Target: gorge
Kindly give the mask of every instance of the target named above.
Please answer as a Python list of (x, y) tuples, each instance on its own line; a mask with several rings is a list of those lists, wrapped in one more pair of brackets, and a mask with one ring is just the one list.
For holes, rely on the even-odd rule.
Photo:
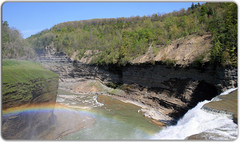
[[(64, 54), (56, 54), (55, 50), (50, 46), (40, 54), (40, 61), (45, 67), (59, 74), (60, 78), (60, 83), (59, 87), (63, 86), (67, 89), (74, 90), (73, 84), (75, 84), (89, 80), (93, 80), (98, 81), (104, 85), (115, 88), (117, 88), (122, 91), (109, 91), (103, 90), (103, 92), (117, 98), (125, 100), (130, 100), (150, 107), (160, 114), (157, 119), (163, 122), (168, 122), (169, 124), (173, 124), (180, 118), (190, 109), (197, 105), (199, 101), (210, 100), (224, 90), (237, 87), (237, 68), (215, 68), (207, 64), (203, 67), (199, 68), (190, 66), (187, 67), (166, 65), (160, 61), (153, 64), (148, 62), (136, 64), (128, 64), (125, 66), (121, 66), (112, 64), (99, 66), (78, 61), (73, 61)], [(146, 116), (154, 118), (154, 115), (147, 114), (147, 110), (145, 110)]]
[[(101, 98), (100, 94), (104, 94), (116, 98), (125, 102), (130, 102), (138, 105), (142, 107), (141, 111), (145, 117), (150, 118), (149, 121), (159, 126), (166, 126), (177, 125), (178, 120), (182, 118), (186, 112), (195, 107), (198, 103), (206, 100), (210, 100), (227, 89), (233, 88), (237, 87), (237, 68), (214, 68), (207, 65), (202, 68), (191, 67), (171, 66), (159, 62), (151, 63), (129, 64), (125, 66), (110, 65), (106, 66), (99, 66), (71, 60), (70, 58), (63, 54), (60, 55), (55, 53), (53, 48), (49, 47), (43, 54), (40, 54), (40, 61), (44, 67), (49, 69), (59, 74), (60, 78), (59, 88), (72, 92), (89, 94), (93, 94)], [(65, 139), (71, 139), (70, 136), (75, 137), (74, 135), (70, 135)], [(237, 120), (235, 117), (231, 119)], [(174, 137), (176, 138), (183, 139), (179, 137)], [(235, 126), (236, 124), (230, 124)], [(156, 137), (157, 140), (160, 137)], [(202, 137), (201, 139), (206, 139)]]
[[(54, 98), (52, 102), (58, 103), (49, 107), (53, 110), (41, 113), (37, 110), (27, 114), (23, 113), (18, 113), (11, 116), (7, 115), (3, 119), (4, 136), (7, 140), (9, 138), (20, 139), (63, 139), (67, 140), (84, 139), (88, 139), (89, 135), (97, 130), (102, 128), (102, 125), (108, 125), (105, 119), (112, 119), (113, 115), (108, 115), (107, 110), (115, 114), (118, 119), (129, 119), (130, 121), (124, 124), (118, 132), (113, 134), (116, 138), (137, 139), (135, 138), (148, 139), (152, 137), (144, 131), (155, 133), (161, 130), (158, 128), (177, 126), (181, 119), (188, 111), (196, 106), (203, 101), (210, 100), (222, 92), (228, 89), (237, 87), (237, 69), (233, 67), (215, 67), (206, 63), (204, 66), (194, 66), (190, 64), (188, 66), (179, 64), (177, 65), (167, 64), (161, 61), (137, 63), (130, 63), (123, 66), (115, 64), (101, 65), (91, 64), (86, 60), (75, 61), (63, 53), (56, 52), (55, 46), (49, 46), (40, 52), (37, 52), (38, 58), (38, 62), (45, 68), (58, 74), (59, 80), (48, 82), (58, 86), (53, 87), (54, 95), (48, 91)], [(130, 129), (132, 121), (131, 116), (139, 118), (135, 121), (144, 123), (143, 132), (135, 134), (136, 129)], [(114, 137), (107, 136), (99, 134), (95, 139), (114, 139)], [(33, 104), (41, 103), (41, 97), (31, 99)], [(113, 125), (112, 130), (120, 126), (113, 120), (109, 120), (110, 124)], [(132, 116), (126, 110), (125, 106), (127, 106), (136, 113)], [(41, 95), (45, 91), (33, 91), (37, 96)], [(119, 131), (124, 131), (129, 128), (129, 135), (120, 133)], [(64, 126), (66, 119), (73, 120), (68, 125)], [(136, 108), (125, 103), (130, 103), (140, 106), (140, 108)], [(116, 106), (111, 103), (115, 101), (114, 99), (120, 100), (124, 102), (116, 102)], [(8, 102), (3, 107), (14, 107)], [(19, 129), (14, 128), (15, 124), (20, 122)], [(46, 102), (52, 100), (44, 96)], [(29, 128), (25, 126), (35, 125), (36, 127)], [(122, 118), (125, 112), (128, 117)], [(64, 109), (57, 110), (64, 107), (60, 105), (66, 105)], [(234, 122), (236, 123), (237, 118), (233, 117)], [(72, 109), (67, 111), (66, 106)], [(180, 46), (186, 46), (187, 42)], [(195, 47), (194, 43), (189, 47)], [(25, 131), (19, 131), (24, 127)], [(176, 137), (181, 139), (187, 137)], [(55, 93), (58, 87), (58, 94)], [(195, 136), (190, 136), (189, 139), (193, 138)], [(90, 128), (91, 133), (87, 132)], [(92, 51), (86, 51), (87, 54)], [(37, 109), (41, 110), (39, 105)], [(50, 84), (43, 83), (48, 86)], [(118, 133), (122, 135), (118, 137)], [(16, 137), (15, 133), (19, 134)]]
[[(38, 53), (39, 61), (43, 67), (52, 71), (59, 75), (59, 81), (53, 82), (59, 88), (56, 102), (62, 104), (69, 104), (70, 100), (70, 107), (80, 107), (82, 111), (88, 108), (100, 107), (102, 102), (106, 108), (108, 98), (104, 98), (105, 95), (118, 99), (124, 102), (129, 102), (142, 107), (134, 110), (146, 117), (148, 121), (160, 127), (176, 125), (188, 110), (192, 109), (200, 102), (206, 100), (210, 100), (225, 90), (237, 87), (237, 69), (232, 67), (228, 68), (215, 68), (206, 64), (204, 67), (184, 66), (179, 65), (175, 66), (166, 64), (158, 60), (154, 64), (150, 62), (130, 64), (122, 66), (112, 64), (108, 65), (95, 65), (84, 62), (71, 60), (68, 56), (63, 53), (57, 53), (54, 47), (49, 46), (43, 51)], [(25, 133), (19, 133), (19, 137), (14, 136), (15, 138), (28, 139), (76, 139), (88, 139), (84, 131), (86, 127), (93, 128), (92, 132), (101, 128), (100, 122), (104, 124), (106, 123), (102, 117), (97, 116), (90, 114), (76, 114), (76, 112), (66, 111), (63, 113), (58, 110), (58, 105), (54, 105), (56, 110), (43, 113), (33, 112), (27, 115), (19, 114), (11, 117), (3, 121), (3, 127), (7, 126), (4, 135), (20, 132), (20, 130), (27, 122), (24, 122), (20, 129), (15, 129), (13, 125), (24, 120), (34, 119), (29, 125), (36, 125), (35, 132), (43, 130), (44, 134), (34, 133), (30, 133), (33, 129), (22, 131)], [(68, 115), (69, 119), (75, 118), (73, 122), (66, 127), (63, 125), (66, 120), (63, 114)], [(153, 127), (144, 131), (150, 131), (152, 128), (153, 133), (160, 131), (154, 126), (150, 126)], [(138, 138), (145, 139), (150, 137), (143, 133)], [(59, 93), (61, 90), (76, 94), (72, 96), (65, 93)], [(71, 130), (64, 132), (71, 125), (78, 125), (77, 129), (71, 126)], [(78, 101), (77, 97), (85, 94), (87, 99), (82, 98)], [(127, 139), (137, 138), (134, 134), (125, 138)], [(82, 121), (78, 122), (77, 119), (82, 120), (87, 120), (84, 125)], [(99, 113), (107, 110), (93, 110)], [(89, 107), (85, 102), (91, 102)], [(116, 103), (124, 106), (127, 104)], [(5, 138), (13, 138), (6, 135)], [(108, 109), (115, 106), (110, 105)], [(113, 126), (116, 123), (111, 121)], [(54, 133), (49, 132), (55, 129)], [(100, 134), (96, 139), (101, 138)], [(124, 114), (126, 110), (121, 110)], [(46, 121), (43, 123), (39, 119)], [(139, 119), (144, 122), (143, 118)], [(107, 135), (102, 138), (106, 139)], [(147, 123), (145, 127), (149, 127)], [(38, 122), (39, 127), (36, 126)], [(61, 121), (59, 118), (63, 118)], [(109, 101), (113, 102), (114, 100)]]
[(157, 140), (233, 140), (237, 138), (238, 128), (238, 92), (237, 11), (237, 5), (231, 2), (221, 3), (198, 3), (186, 9), (165, 14), (154, 14), (150, 16), (83, 20), (60, 23), (27, 38), (23, 39), (17, 30), (9, 27), (7, 21), (2, 22), (3, 30), (2, 67), (3, 71), (2, 88), (2, 137), (7, 140)]

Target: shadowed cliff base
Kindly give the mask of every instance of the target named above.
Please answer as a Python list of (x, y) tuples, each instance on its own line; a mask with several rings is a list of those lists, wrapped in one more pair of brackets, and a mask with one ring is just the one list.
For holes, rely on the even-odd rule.
[[(125, 98), (123, 99), (134, 101), (154, 109), (164, 117), (154, 117), (148, 114), (148, 109), (144, 111), (146, 117), (150, 117), (150, 118), (159, 120), (167, 124), (175, 124), (179, 118), (180, 118), (190, 109), (196, 106), (200, 102), (206, 100), (210, 100), (218, 94), (216, 88), (212, 85), (203, 81), (194, 81), (190, 79), (171, 79), (162, 83), (170, 88), (165, 88), (158, 87), (154, 88), (148, 88), (140, 86), (136, 84), (123, 84), (119, 89), (123, 90), (125, 93), (118, 94), (110, 93), (113, 97)], [(166, 120), (166, 115), (168, 117)]]
[[(72, 59), (75, 55), (76, 50), (72, 56), (58, 51), (53, 43), (38, 52), (40, 62), (47, 68), (59, 74), (60, 78), (60, 86), (65, 88), (67, 87), (63, 85), (69, 85), (77, 83), (84, 85), (82, 86), (66, 88), (73, 91), (78, 92), (84, 91), (83, 87), (88, 80), (93, 80), (101, 82), (90, 86), (86, 86), (91, 92), (100, 94), (106, 92), (114, 97), (139, 103), (149, 107), (144, 112), (146, 116), (153, 118), (153, 114), (149, 113), (150, 109), (154, 109), (154, 112), (158, 112), (161, 117), (156, 119), (168, 123), (173, 124), (186, 113), (188, 109), (192, 108), (200, 101), (209, 100), (221, 92), (229, 88), (233, 88), (237, 86), (237, 71), (236, 67), (224, 66), (214, 66), (209, 59), (209, 53), (211, 46), (210, 42), (212, 37), (208, 32), (202, 35), (191, 35), (171, 41), (169, 45), (160, 49), (158, 58), (150, 58), (152, 50), (150, 44), (149, 51), (141, 62), (128, 62), (125, 64), (113, 63), (99, 64), (90, 61), (92, 58), (94, 50), (88, 50), (84, 53), (83, 60)], [(106, 89), (101, 83), (113, 88), (112, 90)], [(182, 53), (179, 55), (175, 57), (177, 51)], [(197, 52), (197, 48), (201, 48), (201, 52)], [(173, 58), (169, 58), (168, 54), (173, 56)], [(167, 56), (161, 56), (163, 52)], [(97, 92), (98, 89), (101, 93)]]

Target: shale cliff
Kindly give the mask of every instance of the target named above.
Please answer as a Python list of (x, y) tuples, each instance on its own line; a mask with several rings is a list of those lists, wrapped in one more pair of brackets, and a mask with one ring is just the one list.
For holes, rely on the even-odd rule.
[(26, 61), (8, 60), (4, 60), (3, 63), (3, 78), (2, 83), (3, 81), (2, 88), (3, 86), (2, 97), (2, 105), (3, 109), (7, 109), (7, 108), (30, 104), (45, 103), (54, 103), (56, 102), (56, 98), (58, 85), (58, 75), (54, 73), (44, 69), (39, 65), (31, 62)]
[[(59, 54), (51, 47), (47, 47), (40, 55), (40, 62), (47, 68), (59, 74), (60, 76), (60, 84), (66, 84), (88, 80), (98, 80), (107, 86), (118, 88), (124, 91), (124, 93), (111, 93), (113, 96), (130, 100), (146, 105), (154, 109), (161, 117), (155, 118), (166, 123), (173, 123), (182, 116), (190, 109), (194, 107), (199, 102), (205, 100), (209, 100), (228, 88), (232, 88), (237, 86), (237, 68), (231, 67), (213, 67), (206, 62), (200, 66), (195, 66), (191, 64), (186, 64), (182, 65), (180, 64), (174, 65), (166, 63), (165, 60), (144, 62), (133, 63), (122, 66), (116, 64), (100, 65), (89, 64), (88, 60), (73, 61), (63, 53)], [(183, 47), (187, 45), (197, 47), (202, 45), (197, 42), (191, 42), (191, 45), (188, 41), (194, 39), (188, 39), (180, 45)], [(181, 49), (180, 46), (177, 47), (178, 42), (174, 42), (173, 47), (177, 46), (174, 50), (170, 45), (172, 51), (167, 51), (170, 53)], [(206, 38), (201, 38), (202, 42), (199, 43), (209, 44), (209, 42), (205, 43)], [(147, 117), (151, 117), (150, 113)], [(190, 62), (190, 59), (185, 61)], [(192, 59), (191, 62), (195, 62)], [(182, 58), (184, 62), (184, 58)]]
[[(23, 110), (18, 112), (20, 108), (30, 109), (32, 105), (33, 106), (40, 104), (55, 104), (57, 95), (58, 81), (58, 75), (43, 68), (38, 64), (27, 61), (9, 60), (3, 60), (3, 66), (2, 89), (2, 107), (3, 111), (2, 120), (2, 135), (4, 139), (35, 139), (37, 135), (41, 135), (41, 133), (53, 124), (55, 118), (52, 111), (44, 113), (38, 113), (38, 110), (31, 110), (31, 113), (27, 113)], [(14, 112), (9, 113), (11, 109)]]

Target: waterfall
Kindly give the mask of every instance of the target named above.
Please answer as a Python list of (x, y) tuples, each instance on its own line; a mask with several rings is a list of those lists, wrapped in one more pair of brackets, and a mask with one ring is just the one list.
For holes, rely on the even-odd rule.
[[(229, 116), (230, 115), (224, 114), (220, 114), (207, 112), (202, 109), (201, 109), (203, 105), (209, 102), (219, 100), (217, 96), (210, 101), (206, 101), (200, 102), (197, 106), (190, 110), (184, 115), (182, 119), (180, 119), (176, 125), (167, 127), (162, 129), (162, 130), (153, 137), (153, 139), (172, 140), (181, 140), (185, 139), (190, 136), (204, 132), (209, 134), (211, 135), (206, 136), (208, 135), (204, 136), (215, 140), (233, 140), (237, 138), (238, 132), (238, 127)], [(225, 95), (237, 89), (238, 88), (233, 88), (235, 89), (230, 89), (220, 94), (221, 95)]]

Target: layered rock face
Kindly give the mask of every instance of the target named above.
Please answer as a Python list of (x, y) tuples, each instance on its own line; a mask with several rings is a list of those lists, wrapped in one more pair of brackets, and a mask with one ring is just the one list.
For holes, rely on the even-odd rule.
[(204, 105), (202, 109), (206, 110), (207, 111), (218, 113), (228, 114), (231, 115), (234, 122), (235, 123), (237, 124), (238, 122), (238, 95), (237, 91), (239, 90), (236, 90), (226, 95), (223, 95), (218, 97), (219, 101), (213, 101), (208, 103)]
[(238, 71), (237, 67), (228, 67), (224, 68), (217, 68), (216, 70), (215, 77), (215, 81), (214, 83), (218, 90), (220, 90), (222, 92), (228, 89), (237, 87), (238, 81), (237, 83), (238, 77)]
[[(54, 125), (55, 121), (55, 116), (52, 111), (48, 111), (39, 113), (39, 112), (40, 111), (37, 110), (29, 112), (22, 112), (14, 113), (10, 115), (3, 115), (2, 118), (2, 135), (4, 139), (40, 139), (42, 135), (47, 130)], [(9, 102), (4, 101), (3, 104), (3, 108), (5, 109), (14, 107), (28, 104), (29, 105), (36, 105), (45, 103), (47, 104), (52, 103), (53, 105), (56, 101), (58, 84), (58, 78), (54, 78), (47, 80), (43, 80), (44, 88), (39, 87), (41, 86), (37, 86), (34, 88), (30, 88), (33, 89), (32, 93), (32, 97), (29, 102), (22, 101), (16, 100), (12, 100)], [(35, 82), (35, 83), (39, 81), (39, 80)], [(28, 108), (27, 105), (26, 108)], [(17, 107), (16, 110), (18, 109)]]
[(60, 82), (65, 83), (82, 81), (91, 79), (94, 80), (99, 80), (103, 83), (107, 84), (108, 83), (123, 84), (119, 86), (126, 92), (120, 95), (114, 94), (112, 95), (132, 100), (133, 100), (151, 107), (158, 111), (162, 115), (167, 117), (162, 118), (173, 122), (185, 114), (189, 109), (194, 107), (199, 102), (205, 100), (209, 100), (219, 94), (219, 92), (223, 91), (228, 88), (237, 87), (237, 69), (233, 68), (215, 69), (209, 66), (199, 69), (191, 67), (176, 67), (164, 65), (160, 62), (155, 62), (154, 66), (152, 63), (130, 64), (123, 66), (113, 65), (101, 66), (91, 65), (67, 59), (59, 62), (59, 60), (54, 61), (54, 57), (46, 63), (43, 59), (45, 67), (60, 74)]
[(33, 111), (29, 113), (23, 113), (25, 112), (20, 113), (16, 113), (9, 116), (3, 116), (2, 119), (2, 135), (4, 139), (10, 140), (25, 140), (36, 139), (40, 139), (43, 133), (51, 127), (52, 127), (55, 122), (55, 116), (53, 113), (53, 111), (43, 112), (45, 113), (40, 113), (37, 111)]
[(10, 89), (17, 86), (20, 87), (21, 88), (25, 87), (25, 90), (30, 92), (26, 92), (31, 94), (31, 97), (25, 98), (24, 99), (24, 95), (22, 98), (12, 98), (10, 99), (6, 96), (9, 95), (18, 95), (18, 93), (20, 93), (15, 90), (12, 91), (11, 94), (3, 94), (2, 103), (3, 104), (2, 107), (3, 109), (7, 109), (12, 107), (16, 107), (29, 104), (29, 105), (33, 104), (50, 103), (54, 103), (56, 102), (58, 83), (58, 77), (54, 77), (52, 78), (44, 79), (38, 78), (40, 79), (31, 80), (30, 79), (29, 84), (24, 84), (20, 83), (16, 84), (16, 86), (9, 86), (8, 89)]
[[(50, 104), (54, 105), (56, 101), (58, 86), (58, 80), (59, 80), (57, 75), (53, 75), (48, 78), (44, 78), (38, 77), (40, 78), (29, 79), (24, 83), (18, 80), (14, 82), (10, 82), (3, 84), (5, 91), (9, 89), (8, 93), (2, 93), (2, 107), (3, 111), (2, 118), (2, 135), (4, 139), (36, 139), (36, 136), (41, 136), (42, 133), (53, 125), (55, 121), (55, 117), (52, 110), (40, 113), (39, 112), (40, 107), (36, 109), (32, 109), (32, 106), (37, 106), (41, 104), (43, 106)], [(12, 73), (11, 75), (15, 76)], [(44, 72), (47, 73), (49, 72)]]

